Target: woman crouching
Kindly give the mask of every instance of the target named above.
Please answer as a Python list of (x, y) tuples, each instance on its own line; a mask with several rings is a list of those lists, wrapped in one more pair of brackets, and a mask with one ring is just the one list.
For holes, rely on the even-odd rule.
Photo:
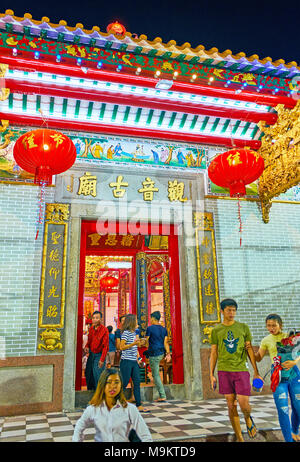
[(85, 410), (80, 418), (76, 423), (72, 440), (74, 442), (79, 442), (84, 440), (84, 430), (92, 423), (96, 429), (95, 438), (95, 442), (128, 442), (130, 431), (134, 430), (142, 442), (151, 442), (152, 438), (148, 428), (138, 410), (136, 406), (127, 402), (125, 396), (124, 397), (122, 378), (118, 369), (110, 368), (103, 371), (100, 377), (96, 391), (88, 406)]

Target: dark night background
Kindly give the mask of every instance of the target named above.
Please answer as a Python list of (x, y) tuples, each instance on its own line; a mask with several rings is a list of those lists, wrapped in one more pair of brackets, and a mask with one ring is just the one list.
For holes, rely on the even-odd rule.
[(288, 1), (279, 3), (263, 0), (216, 1), (210, 0), (152, 1), (138, 0), (107, 0), (103, 1), (87, 0), (54, 0), (46, 2), (29, 0), (10, 0), (0, 7), (0, 12), (4, 13), (6, 9), (14, 10), (15, 16), (22, 17), (26, 12), (32, 14), (33, 19), (40, 20), (44, 16), (50, 17), (50, 22), (56, 24), (63, 18), (69, 26), (73, 27), (78, 23), (82, 23), (85, 29), (90, 30), (94, 25), (99, 26), (102, 32), (106, 32), (106, 27), (110, 22), (117, 20), (123, 24), (130, 33), (145, 34), (149, 41), (160, 36), (165, 44), (171, 39), (176, 40), (178, 47), (188, 41), (193, 48), (201, 44), (208, 50), (212, 47), (218, 48), (220, 52), (230, 49), (235, 54), (239, 52), (245, 52), (246, 56), (257, 54), (261, 60), (269, 55), (274, 61), (281, 58), (287, 62), (296, 61), (300, 66), (300, 0)]

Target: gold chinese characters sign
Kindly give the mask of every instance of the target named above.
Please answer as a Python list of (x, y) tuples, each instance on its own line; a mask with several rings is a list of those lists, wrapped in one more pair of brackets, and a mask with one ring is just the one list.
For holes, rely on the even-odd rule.
[(54, 204), (46, 204), (45, 219), (44, 242), (42, 262), (42, 268), (39, 311), (38, 326), (38, 331), (40, 339), (43, 343), (38, 343), (38, 350), (52, 351), (63, 348), (61, 337), (63, 333), (64, 323), (65, 301), (66, 268), (67, 248), (68, 223), (69, 219), (69, 204)]
[[(213, 213), (201, 212), (194, 212), (193, 217), (195, 229), (196, 248), (198, 287), (200, 311), (200, 323), (206, 325), (203, 330), (204, 335), (210, 336), (212, 325), (221, 321), (220, 314), (219, 291), (215, 243)], [(203, 344), (210, 340), (205, 338)]]
[(191, 199), (188, 195), (188, 188), (186, 182), (175, 178), (144, 176), (130, 173), (117, 175), (113, 173), (108, 176), (105, 172), (94, 172), (88, 171), (80, 172), (74, 171), (74, 173), (69, 172), (57, 179), (58, 183), (63, 182), (60, 200), (70, 200), (74, 199), (89, 200), (106, 200), (123, 202), (130, 201), (141, 201), (149, 204), (164, 201), (168, 203), (184, 205), (188, 203)]
[(137, 318), (141, 337), (144, 337), (146, 332), (147, 327), (148, 313), (148, 295), (147, 272), (147, 255), (143, 252), (138, 252), (136, 256), (136, 270), (137, 292)]
[(292, 187), (300, 183), (300, 101), (298, 101), (295, 107), (290, 110), (280, 104), (275, 107), (278, 114), (278, 118), (275, 124), (267, 127), (264, 121), (259, 122), (259, 128), (265, 133), (261, 141), (262, 143), (259, 152), (263, 158), (265, 163), (265, 168), (259, 180), (259, 194), (262, 207), (263, 220), (267, 223), (269, 220), (269, 213), (272, 203), (273, 198), (285, 192)]

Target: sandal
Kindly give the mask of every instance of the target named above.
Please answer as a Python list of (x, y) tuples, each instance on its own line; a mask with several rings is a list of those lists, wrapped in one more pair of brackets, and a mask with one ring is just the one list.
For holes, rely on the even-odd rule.
[[(255, 438), (255, 437), (257, 433), (257, 428), (254, 422), (252, 417), (250, 415), (250, 418), (252, 423), (251, 427), (248, 427), (246, 424), (247, 430), (247, 432), (248, 434), (251, 439)], [(255, 429), (256, 430), (254, 435), (252, 435), (252, 431)]]
[(167, 399), (165, 398), (157, 398), (159, 399), (155, 399), (154, 402), (167, 402)]
[(148, 408), (144, 408), (142, 409), (138, 409), (140, 413), (150, 413), (150, 410), (146, 409)]

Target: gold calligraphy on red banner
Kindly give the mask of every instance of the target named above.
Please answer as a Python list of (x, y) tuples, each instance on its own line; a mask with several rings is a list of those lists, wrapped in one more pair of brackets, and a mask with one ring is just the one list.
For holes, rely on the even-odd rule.
[(196, 243), (197, 268), (198, 280), (200, 315), (200, 320), (201, 324), (211, 324), (220, 322), (220, 315), (219, 296), (218, 281), (217, 266), (213, 219), (212, 213), (204, 212), (195, 212), (193, 216), (194, 220)]
[(127, 235), (123, 235), (111, 234), (101, 235), (97, 233), (92, 233), (87, 235), (87, 250), (104, 249), (113, 249), (117, 250), (136, 249), (141, 249), (143, 241), (143, 237), (140, 235), (133, 235), (129, 234)]

